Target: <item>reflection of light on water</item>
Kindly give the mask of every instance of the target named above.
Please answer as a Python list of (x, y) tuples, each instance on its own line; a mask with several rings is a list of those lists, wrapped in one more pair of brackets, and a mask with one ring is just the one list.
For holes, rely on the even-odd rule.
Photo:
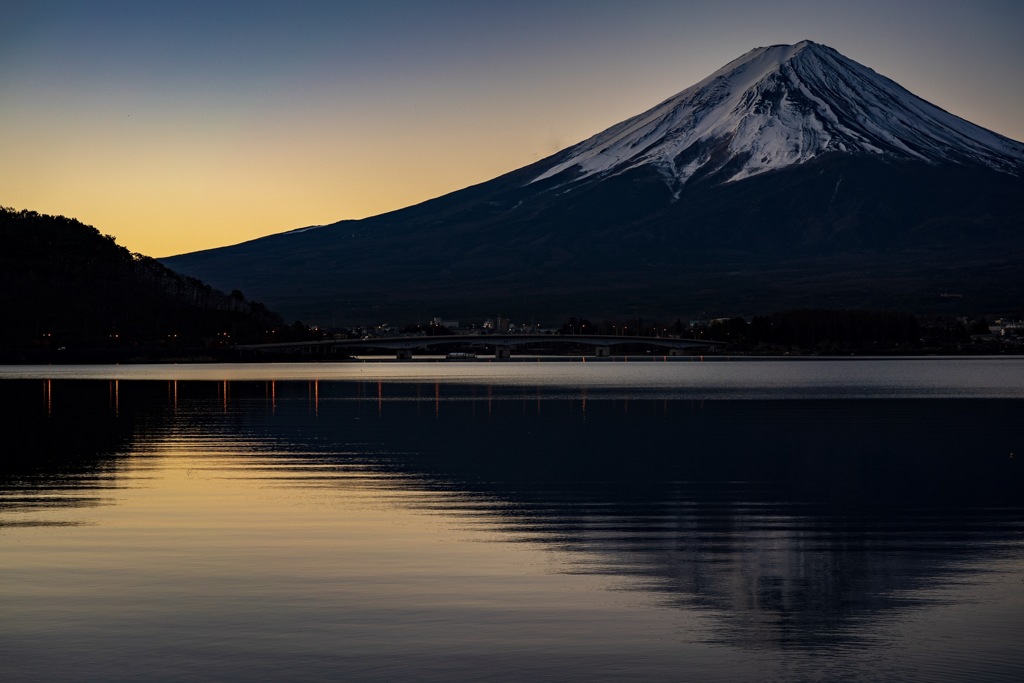
[(119, 380), (114, 379), (109, 384), (109, 389), (110, 401), (116, 417), (120, 415), (119, 406)]
[(228, 411), (228, 405), (229, 383), (226, 379), (218, 383), (218, 393), (222, 399), (222, 410), (225, 415)]
[(48, 379), (44, 381), (44, 398), (46, 403), (47, 415), (52, 417), (52, 380)]

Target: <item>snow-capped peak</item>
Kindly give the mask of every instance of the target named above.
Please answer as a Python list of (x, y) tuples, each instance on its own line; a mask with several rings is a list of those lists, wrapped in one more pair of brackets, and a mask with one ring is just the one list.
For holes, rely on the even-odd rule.
[(639, 115), (614, 126), (563, 152), (556, 164), (530, 182), (552, 178), (567, 171), (566, 183), (596, 175), (612, 175), (645, 165), (654, 166), (676, 192), (693, 176), (715, 174), (722, 183), (805, 162), (828, 152), (862, 153), (930, 163), (972, 162), (1017, 175), (1024, 167), (1024, 145), (965, 121), (921, 99), (889, 79), (823, 45), (804, 40), (798, 44), (759, 47), (733, 61), (700, 82)]

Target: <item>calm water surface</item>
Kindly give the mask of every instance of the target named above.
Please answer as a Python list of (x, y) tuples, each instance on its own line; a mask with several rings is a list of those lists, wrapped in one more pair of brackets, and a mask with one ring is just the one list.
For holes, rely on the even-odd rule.
[(364, 363), (287, 365), (0, 368), (4, 437), (0, 488), (0, 680), (162, 680), (646, 680), (821, 680), (1020, 681), (1024, 674), (1024, 361), (1002, 359), (697, 361), (658, 362)]

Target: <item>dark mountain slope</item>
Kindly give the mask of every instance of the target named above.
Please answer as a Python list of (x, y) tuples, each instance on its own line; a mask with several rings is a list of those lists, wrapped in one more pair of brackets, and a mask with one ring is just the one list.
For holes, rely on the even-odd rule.
[(267, 329), (282, 326), (281, 318), (258, 303), (248, 301), (237, 291), (227, 295), (194, 278), (182, 276), (150, 258), (129, 252), (111, 237), (72, 219), (0, 207), (0, 290), (4, 293), (0, 303), (0, 348), (126, 349), (142, 345), (163, 347), (170, 351), (234, 341), (262, 339)]
[(830, 158), (725, 185), (694, 184), (674, 203), (660, 180), (641, 171), (578, 190), (571, 199), (552, 194), (526, 199), (514, 210), (502, 210), (515, 199), (515, 191), (497, 191), (481, 200), (456, 195), (391, 214), (266, 238), (233, 247), (168, 259), (175, 268), (253, 293), (281, 310), (322, 323), (420, 319), (434, 315), (487, 316), (500, 312), (516, 316), (566, 316), (584, 311), (594, 315), (684, 315), (712, 309), (728, 315), (763, 312), (786, 307), (893, 307), (930, 311), (944, 293), (962, 293), (970, 305), (989, 309), (1019, 305), (1024, 293), (1024, 183), (1014, 176), (962, 166), (937, 167), (854, 157)]

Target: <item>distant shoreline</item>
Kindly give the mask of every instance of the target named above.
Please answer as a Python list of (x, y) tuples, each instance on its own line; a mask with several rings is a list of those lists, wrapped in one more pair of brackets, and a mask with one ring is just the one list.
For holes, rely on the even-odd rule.
[(363, 354), (351, 356), (313, 356), (295, 353), (245, 354), (233, 349), (225, 349), (212, 353), (208, 350), (194, 355), (154, 356), (100, 352), (0, 350), (0, 366), (132, 365), (228, 364), (237, 365), (270, 364), (406, 363), (557, 362), (688, 362), (695, 360), (784, 359), (855, 359), (969, 357), (1024, 357), (1024, 349), (1016, 347), (992, 349), (971, 347), (959, 349), (936, 349), (908, 351), (895, 349), (816, 352), (796, 350), (767, 350), (759, 352), (719, 350), (673, 356), (660, 353), (632, 353), (601, 357), (591, 354), (571, 353), (515, 354), (510, 358), (496, 358), (490, 354), (480, 354), (475, 358), (448, 358), (441, 354), (420, 354), (401, 361), (390, 354)]

